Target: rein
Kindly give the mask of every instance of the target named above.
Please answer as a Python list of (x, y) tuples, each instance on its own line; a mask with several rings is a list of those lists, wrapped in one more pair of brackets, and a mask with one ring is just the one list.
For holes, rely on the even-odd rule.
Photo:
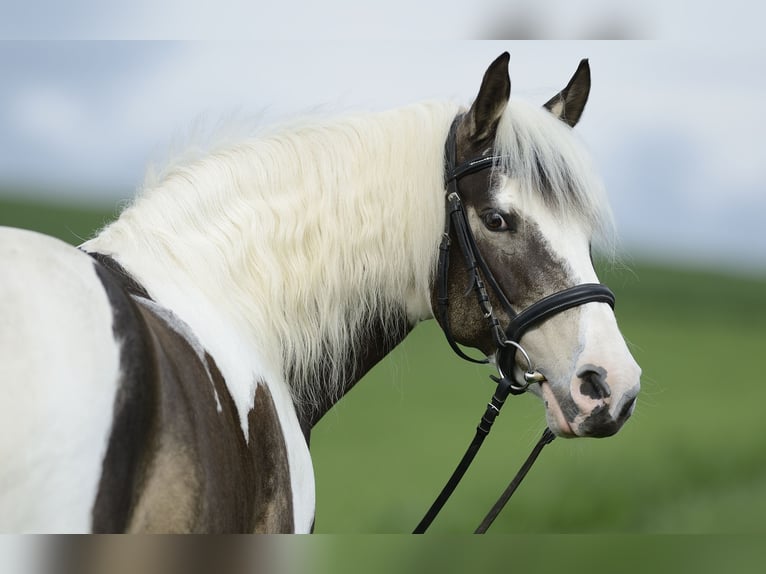
[[(546, 382), (545, 376), (534, 369), (531, 359), (519, 342), (522, 336), (528, 329), (565, 310), (590, 302), (604, 302), (614, 308), (615, 296), (608, 287), (600, 284), (581, 284), (556, 292), (537, 301), (519, 313), (514, 310), (508, 298), (478, 249), (460, 196), (459, 181), (464, 177), (493, 167), (499, 156), (487, 155), (472, 159), (457, 165), (457, 127), (462, 116), (458, 115), (453, 121), (445, 145), (446, 222), (439, 250), (437, 273), (437, 310), (441, 327), (451, 348), (460, 358), (474, 363), (487, 364), (489, 359), (475, 359), (464, 353), (454, 339), (449, 319), (448, 269), (453, 235), (457, 240), (470, 279), (466, 295), (473, 291), (496, 346), (495, 361), (499, 376), (490, 376), (497, 386), (476, 429), (476, 434), (452, 475), (413, 533), (418, 534), (425, 532), (458, 485), (484, 441), (509, 394), (519, 395), (525, 392), (530, 384)], [(545, 445), (549, 444), (556, 436), (547, 428), (514, 478), (474, 533), (484, 533), (489, 527), (521, 483)], [(487, 284), (500, 302), (510, 321), (504, 330), (491, 305)], [(517, 351), (522, 354), (527, 366), (521, 382), (515, 379), (514, 370)]]

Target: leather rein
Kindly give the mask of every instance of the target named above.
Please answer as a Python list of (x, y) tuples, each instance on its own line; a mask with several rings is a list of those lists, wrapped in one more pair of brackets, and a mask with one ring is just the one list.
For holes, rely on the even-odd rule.
[[(417, 535), (426, 531), (459, 483), (488, 434), (508, 395), (525, 393), (530, 384), (545, 382), (545, 376), (534, 369), (531, 359), (519, 342), (525, 332), (554, 315), (571, 308), (590, 302), (603, 302), (614, 308), (615, 300), (613, 292), (602, 284), (580, 284), (557, 292), (543, 298), (517, 313), (477, 247), (460, 195), (459, 182), (463, 177), (494, 167), (500, 156), (485, 155), (457, 165), (457, 128), (463, 116), (459, 115), (453, 121), (445, 145), (446, 218), (444, 231), (439, 249), (437, 273), (437, 312), (440, 325), (451, 348), (460, 358), (475, 363), (488, 364), (490, 359), (475, 359), (465, 354), (454, 339), (449, 320), (448, 276), (452, 238), (456, 239), (469, 275), (469, 284), (466, 295), (473, 291), (496, 346), (495, 361), (499, 377), (489, 376), (498, 385), (476, 429), (476, 433), (467, 450), (445, 486), (414, 531)], [(485, 533), (515, 491), (544, 447), (556, 436), (547, 428), (516, 475), (474, 533)], [(487, 284), (511, 321), (504, 330), (492, 307)], [(527, 365), (522, 381), (517, 381), (514, 373), (517, 352), (521, 353)]]

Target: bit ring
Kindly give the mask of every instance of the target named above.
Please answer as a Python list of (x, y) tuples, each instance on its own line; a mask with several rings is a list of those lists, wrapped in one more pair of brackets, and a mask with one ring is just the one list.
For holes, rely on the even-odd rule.
[[(534, 369), (530, 358), (525, 349), (517, 342), (506, 339), (503, 345), (510, 345), (516, 348), (522, 355), (527, 363), (527, 368), (524, 374), (524, 384), (518, 384), (514, 380), (512, 386), (518, 390), (525, 390), (533, 383), (543, 383), (546, 379), (544, 375), (538, 371)], [(505, 374), (498, 363), (496, 366), (501, 377), (503, 378), (507, 378), (506, 374)]]

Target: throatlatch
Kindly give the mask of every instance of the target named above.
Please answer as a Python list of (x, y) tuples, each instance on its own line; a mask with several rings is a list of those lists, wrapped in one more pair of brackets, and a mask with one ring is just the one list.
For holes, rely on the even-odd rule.
[[(581, 284), (554, 293), (534, 303), (519, 313), (515, 312), (509, 300), (477, 247), (459, 192), (459, 181), (462, 177), (493, 167), (500, 157), (488, 155), (473, 159), (456, 166), (456, 133), (462, 116), (458, 115), (453, 121), (445, 146), (445, 184), (447, 189), (445, 227), (439, 250), (437, 273), (437, 307), (438, 319), (450, 346), (459, 357), (470, 362), (486, 364), (490, 359), (474, 359), (462, 351), (453, 337), (449, 319), (448, 275), (453, 237), (457, 240), (470, 279), (466, 295), (473, 290), (496, 347), (495, 360), (499, 376), (489, 376), (498, 385), (477, 427), (475, 436), (449, 480), (414, 531), (416, 534), (425, 532), (457, 486), (483, 443), (509, 394), (523, 394), (531, 384), (545, 382), (545, 376), (534, 369), (532, 361), (519, 342), (522, 336), (528, 329), (565, 310), (590, 302), (604, 302), (614, 308), (615, 296), (608, 287), (600, 284)], [(491, 524), (518, 487), (544, 446), (556, 437), (547, 427), (534, 449), (500, 498), (475, 532), (483, 533)], [(487, 283), (511, 320), (504, 331), (493, 309), (487, 289)], [(517, 352), (521, 353), (527, 363), (522, 382), (515, 378)]]

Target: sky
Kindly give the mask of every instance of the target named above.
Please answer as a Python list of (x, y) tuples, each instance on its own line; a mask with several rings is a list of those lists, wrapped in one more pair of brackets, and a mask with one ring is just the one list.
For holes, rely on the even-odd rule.
[[(0, 189), (90, 203), (111, 204), (131, 196), (140, 185), (148, 165), (160, 165), (217, 132), (242, 130), (302, 115), (381, 110), (429, 99), (445, 99), (470, 104), (486, 66), (505, 49), (511, 53), (512, 96), (541, 104), (564, 86), (582, 58), (589, 58), (593, 75), (591, 98), (577, 131), (605, 180), (625, 251), (682, 262), (708, 264), (766, 274), (766, 148), (762, 142), (766, 119), (760, 111), (766, 97), (765, 42), (746, 34), (751, 19), (742, 17), (743, 36), (728, 40), (673, 28), (672, 22), (690, 19), (672, 3), (647, 2), (663, 9), (609, 11), (605, 2), (592, 1), (588, 14), (571, 13), (571, 3), (545, 1), (530, 5), (485, 0), (471, 5), (487, 8), (465, 16), (464, 2), (443, 0), (435, 23), (445, 22), (447, 37), (379, 40), (375, 34), (400, 15), (399, 0), (362, 9), (359, 2), (338, 1), (336, 40), (297, 33), (314, 12), (301, 10), (290, 41), (265, 34), (257, 39), (241, 37), (248, 26), (233, 26), (230, 40), (220, 40), (217, 26), (207, 26), (206, 39), (189, 41), (71, 41), (72, 37), (160, 38), (163, 8), (148, 17), (146, 2), (136, 2), (110, 15), (111, 29), (97, 3), (75, 0), (66, 12), (54, 7), (31, 24), (21, 16), (15, 29), (0, 23), (4, 37), (57, 38), (61, 40), (0, 42)], [(266, 5), (251, 14), (253, 29), (284, 25), (288, 4)], [(510, 38), (491, 41), (455, 40), (448, 15), (458, 13), (470, 35)], [(185, 13), (185, 36), (199, 36), (209, 12), (202, 8)], [(638, 41), (521, 41), (510, 39), (544, 36), (558, 38), (598, 37), (661, 38)], [(729, 24), (701, 6), (693, 16), (721, 28)], [(429, 13), (416, 2), (404, 31)], [(547, 9), (558, 9), (556, 20), (545, 19)]]

